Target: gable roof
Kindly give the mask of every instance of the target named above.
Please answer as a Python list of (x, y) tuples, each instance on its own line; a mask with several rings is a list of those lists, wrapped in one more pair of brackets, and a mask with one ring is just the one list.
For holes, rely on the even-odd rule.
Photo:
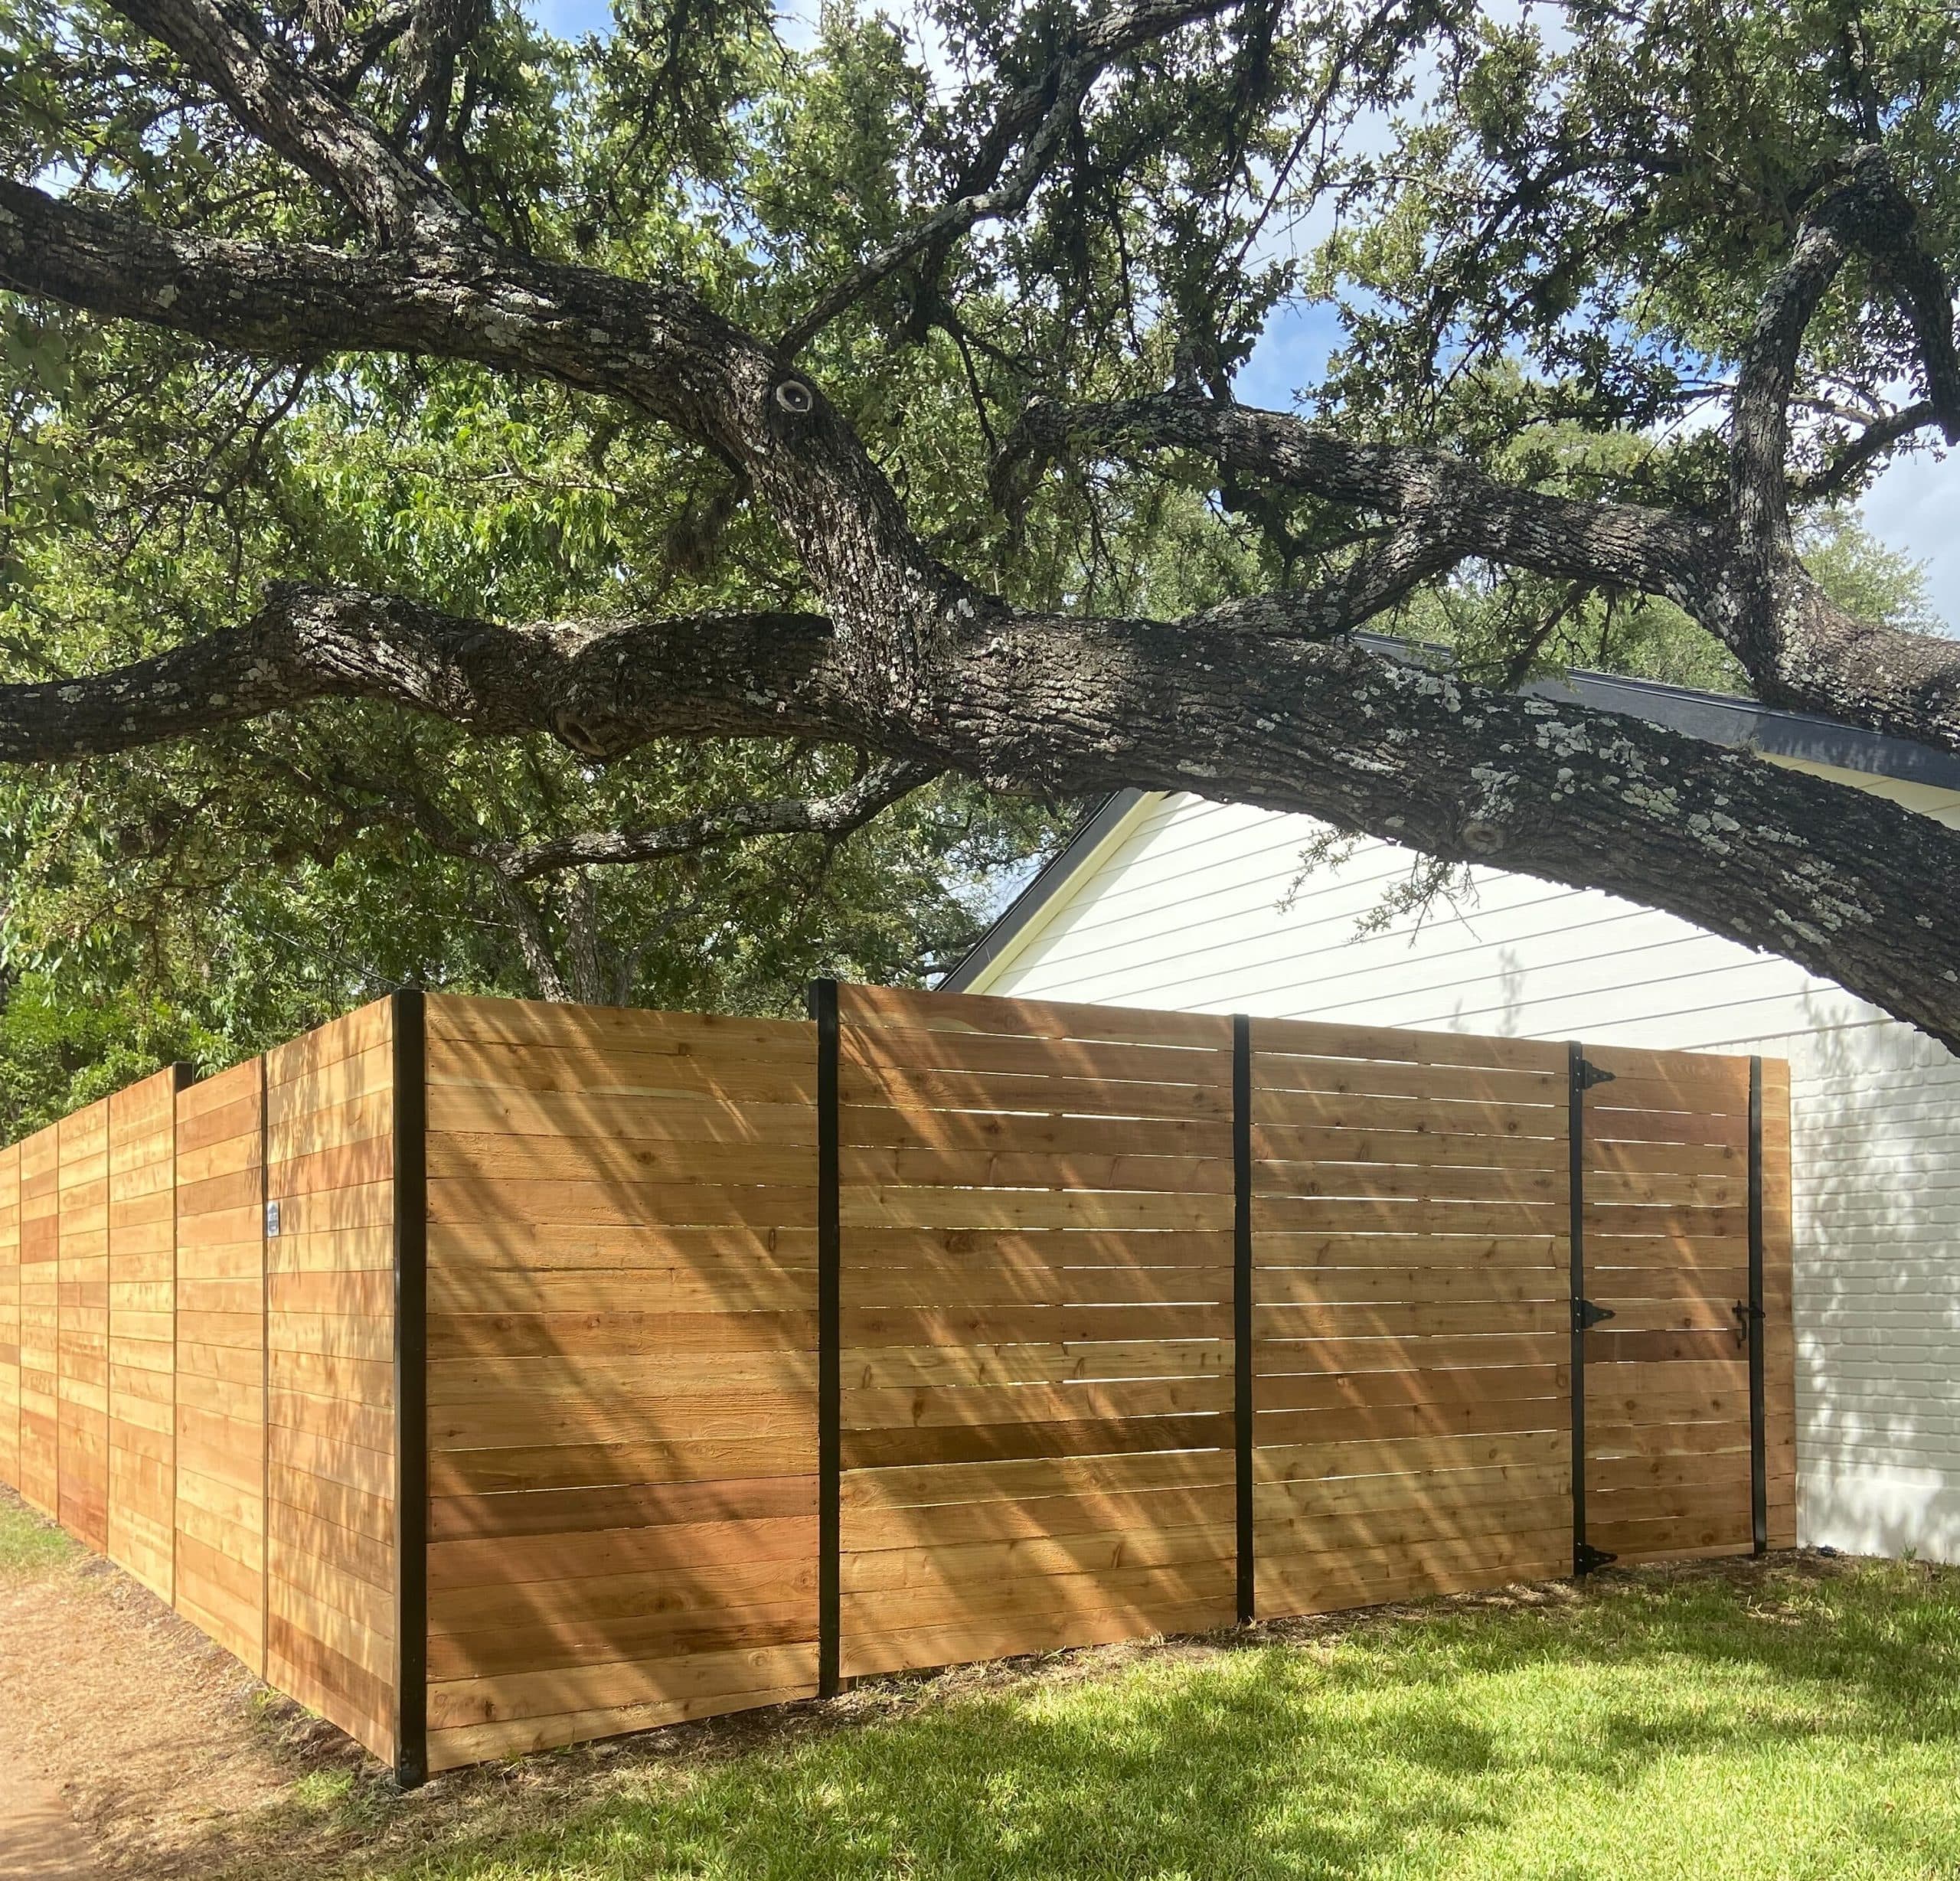
[[(1519, 693), (1635, 718), (1720, 746), (1752, 751), (1773, 760), (1960, 792), (1960, 756), (1812, 714), (1778, 710), (1748, 699), (1615, 674), (1573, 669), (1563, 680), (1527, 681)], [(1000, 915), (974, 948), (938, 982), (940, 991), (965, 991), (1021, 938), (1113, 843), (1119, 831), (1153, 792), (1125, 789), (1107, 797)], [(1355, 636), (1378, 650), (1416, 663), (1432, 664), (1442, 649), (1416, 648), (1385, 636)]]

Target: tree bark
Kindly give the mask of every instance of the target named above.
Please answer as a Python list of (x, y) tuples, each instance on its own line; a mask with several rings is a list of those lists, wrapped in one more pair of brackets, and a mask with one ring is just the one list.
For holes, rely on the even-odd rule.
[(842, 740), (926, 770), (957, 770), (1004, 789), (1077, 796), (1123, 787), (1178, 790), (1310, 815), (1442, 858), (1488, 864), (1658, 906), (1742, 943), (1783, 954), (1960, 1047), (1960, 834), (1890, 802), (1617, 716), (1477, 690), (1343, 639), (1285, 638), (1214, 624), (1001, 616), (939, 652), (902, 710), (864, 697), (825, 622), (809, 616), (566, 624), (514, 629), (360, 597), (291, 589), (226, 651), (220, 635), (116, 675), (0, 691), (0, 760), (42, 761), (148, 741), (159, 712), (181, 730), (207, 728), (317, 697), (373, 697), (414, 704), (489, 733), (547, 730), (602, 758), (661, 736), (795, 734)]

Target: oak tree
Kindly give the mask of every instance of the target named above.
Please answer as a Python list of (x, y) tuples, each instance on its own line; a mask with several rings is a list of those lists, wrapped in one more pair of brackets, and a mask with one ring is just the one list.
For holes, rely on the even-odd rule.
[[(357, 0), (277, 15), (235, 0), (10, 1), (0, 283), (17, 297), (9, 565), (34, 580), (47, 543), (100, 535), (72, 493), (141, 445), (160, 387), (200, 420), (167, 439), (186, 540), (234, 546), (229, 567), (95, 637), (41, 634), (0, 688), (0, 762), (72, 766), (368, 714), (439, 729), (425, 755), (546, 740), (591, 780), (679, 745), (824, 753), (823, 786), (554, 834), (541, 866), (581, 865), (859, 821), (934, 777), (1061, 801), (1122, 785), (1196, 790), (1634, 899), (1796, 960), (1960, 1045), (1960, 835), (1891, 803), (1638, 723), (1505, 691), (1561, 622), (1655, 607), (1690, 625), (1764, 701), (1960, 750), (1960, 645), (1849, 606), (1805, 560), (1814, 523), (1898, 454), (1960, 439), (1952, 268), (1960, 229), (1960, 20), (1910, 0), (1569, 0), (1498, 15), (1462, 0), (929, 0), (912, 15), (827, 11), (814, 45), (789, 47), (759, 0), (622, 0), (611, 34), (566, 44), (495, 0)], [(385, 484), (399, 453), (477, 447), (448, 415), (544, 402), (560, 442), (529, 580), (470, 586), (338, 518), (318, 465), (351, 451)], [(1338, 317), (1339, 341), (1283, 411), (1239, 395), (1262, 331), (1302, 305)], [(1357, 630), (1419, 623), (1465, 592), (1490, 599), (1478, 657), (1452, 670), (1400, 656)], [(439, 794), (409, 768), (305, 782), (354, 813), (414, 817)], [(603, 554), (576, 557), (582, 477), (612, 505)], [(298, 493), (263, 468), (279, 449), (315, 467)]]

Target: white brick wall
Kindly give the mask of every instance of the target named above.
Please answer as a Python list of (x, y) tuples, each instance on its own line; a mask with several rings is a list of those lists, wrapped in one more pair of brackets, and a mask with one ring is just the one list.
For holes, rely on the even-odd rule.
[[(975, 991), (1676, 1048), (1754, 1052), (1789, 1058), (1792, 1071), (1799, 1529), (1805, 1542), (1960, 1562), (1960, 1062), (1935, 1043), (1784, 960), (1754, 953), (1649, 909), (1494, 871), (1481, 872), (1475, 903), (1358, 939), (1355, 924), (1410, 865), (1405, 853), (1373, 842), (1315, 874), (1285, 904), (1317, 828), (1308, 821), (1177, 796), (1147, 801), (1099, 862), (972, 986)], [(1901, 785), (1916, 808), (1960, 826), (1960, 794)]]

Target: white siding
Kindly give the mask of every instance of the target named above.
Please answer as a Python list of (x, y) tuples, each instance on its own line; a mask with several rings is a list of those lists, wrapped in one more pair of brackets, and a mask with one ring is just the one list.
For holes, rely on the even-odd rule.
[[(1408, 853), (1370, 841), (1302, 874), (1302, 859), (1321, 833), (1312, 821), (1179, 796), (1146, 799), (1114, 839), (971, 989), (1006, 994), (1688, 1049), (1753, 1051), (1790, 1059), (1793, 1079), (1800, 1533), (1806, 1543), (1960, 1561), (1960, 1062), (1931, 1040), (1785, 960), (1745, 949), (1658, 911), (1495, 870), (1478, 870), (1474, 896), (1364, 936), (1357, 929), (1412, 865)], [(1960, 827), (1960, 793), (1845, 776), (1950, 824)]]

